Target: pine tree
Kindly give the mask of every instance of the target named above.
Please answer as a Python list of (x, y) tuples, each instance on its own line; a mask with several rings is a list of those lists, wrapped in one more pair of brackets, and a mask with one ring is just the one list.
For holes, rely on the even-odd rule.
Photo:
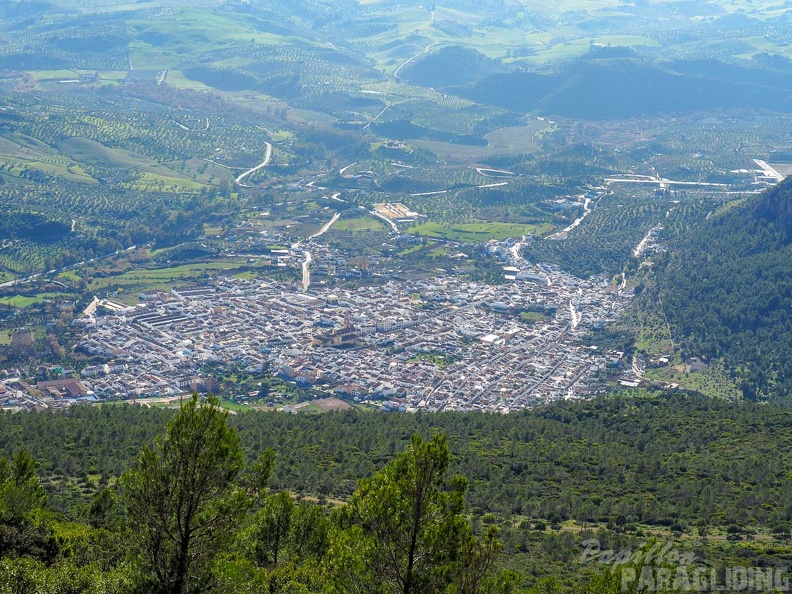
[(415, 434), (411, 448), (369, 479), (363, 479), (350, 504), (350, 527), (337, 537), (329, 561), (338, 569), (338, 583), (355, 584), (356, 590), (390, 592), (397, 594), (444, 592), (450, 588), (456, 592), (483, 592), (483, 580), (501, 549), (493, 530), (482, 539), (474, 536), (470, 524), (464, 514), (464, 499), (467, 483), (463, 477), (457, 476), (447, 479), (450, 456), (445, 435), (437, 435), (427, 442)]
[(213, 557), (227, 545), (251, 501), (247, 494), (238, 484), (243, 465), (242, 453), (236, 431), (227, 425), (227, 412), (218, 407), (218, 400), (211, 398), (202, 404), (194, 395), (191, 400), (183, 403), (180, 412), (168, 425), (164, 438), (158, 440), (154, 448), (145, 447), (135, 468), (125, 474), (121, 482), (123, 497), (132, 520), (140, 529), (142, 556), (150, 583), (145, 585), (146, 591), (167, 594), (186, 594), (204, 589), (210, 580), (210, 563)]

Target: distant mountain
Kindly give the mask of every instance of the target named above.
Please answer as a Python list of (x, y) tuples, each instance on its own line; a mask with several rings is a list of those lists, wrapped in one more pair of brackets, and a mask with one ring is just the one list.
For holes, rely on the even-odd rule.
[(674, 338), (682, 345), (687, 356), (722, 358), (741, 383), (744, 395), (750, 399), (787, 398), (792, 396), (792, 179), (719, 215), (714, 214), (675, 249), (658, 271), (657, 299), (669, 321)]
[(566, 63), (558, 70), (542, 73), (528, 71), (494, 72), (453, 90), (466, 98), (520, 112), (536, 112), (555, 116), (590, 119), (606, 119), (729, 109), (763, 109), (792, 113), (792, 77), (788, 71), (779, 71), (766, 68), (750, 68), (728, 64), (715, 60), (684, 60), (658, 63), (650, 60), (632, 57), (623, 57), (617, 52), (609, 52), (605, 59), (599, 49), (586, 58)]

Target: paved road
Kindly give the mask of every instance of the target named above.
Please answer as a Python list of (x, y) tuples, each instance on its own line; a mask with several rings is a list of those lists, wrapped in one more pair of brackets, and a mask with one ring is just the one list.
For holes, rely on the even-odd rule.
[(302, 283), (304, 292), (309, 290), (310, 284), (310, 264), (312, 261), (312, 256), (309, 251), (305, 250), (304, 253), (305, 259), (302, 264)]
[(586, 200), (583, 204), (583, 215), (579, 217), (567, 228), (547, 236), (545, 239), (566, 239), (567, 234), (580, 224), (588, 215), (594, 209), (589, 207), (591, 200), (590, 198), (586, 198)]
[(96, 311), (101, 302), (95, 295), (92, 301), (86, 308), (80, 317), (88, 317), (93, 315)]
[(264, 159), (259, 165), (255, 167), (248, 170), (240, 175), (236, 178), (235, 183), (243, 187), (253, 187), (252, 185), (246, 184), (242, 184), (242, 180), (246, 177), (254, 173), (260, 169), (268, 165), (272, 155), (272, 145), (268, 142), (266, 142), (266, 151)]
[(391, 108), (408, 102), (415, 101), (415, 99), (411, 98), (407, 99), (395, 103), (386, 105), (380, 112), (363, 127), (363, 131), (367, 129), (374, 123), (387, 111)]
[(643, 379), (643, 373), (638, 365), (637, 361), (636, 361), (635, 357), (633, 357), (632, 364), (631, 366), (634, 373), (639, 379)]
[(427, 36), (434, 41), (428, 45), (420, 52), (404, 61), (394, 72), (394, 76), (396, 79), (400, 79), (399, 74), (400, 71), (403, 67), (412, 62), (422, 55), (428, 53), (431, 49), (433, 47), (439, 44), (440, 42), (436, 40), (432, 34)]
[(647, 233), (644, 237), (633, 250), (633, 257), (637, 258), (642, 254), (647, 244), (651, 238), (654, 232), (664, 229), (663, 228), (662, 224), (658, 224), (647, 232)]
[(401, 233), (394, 221), (375, 211), (367, 211), (369, 214), (382, 220), (390, 225), (394, 233), (399, 234)]
[(730, 184), (718, 183), (683, 181), (679, 181), (662, 178), (652, 178), (647, 176), (642, 178), (606, 178), (605, 181), (607, 185), (614, 183), (641, 184), (659, 185), (662, 189), (671, 185), (697, 187), (705, 187), (726, 188)]
[(354, 162), (340, 169), (338, 173), (339, 173), (339, 175), (343, 177), (346, 170), (347, 170), (354, 165), (358, 164), (356, 163), (358, 162)]
[(316, 234), (310, 235), (308, 239), (314, 239), (319, 237), (328, 231), (333, 224), (341, 217), (340, 213), (334, 213), (334, 214), (330, 221), (323, 226)]
[(572, 301), (570, 299), (569, 305), (571, 320), (571, 328), (574, 329), (578, 326), (582, 318), (582, 314), (578, 313)]
[(775, 178), (779, 182), (784, 180), (785, 176), (779, 172), (766, 162), (758, 159), (754, 159), (754, 162), (764, 171), (765, 175)]
[[(511, 176), (515, 176), (514, 172), (506, 170), (502, 170), (489, 168), (481, 168), (475, 167), (474, 169), (481, 175), (487, 177), (501, 177), (501, 179), (504, 175)], [(490, 175), (491, 172), (497, 175)]]

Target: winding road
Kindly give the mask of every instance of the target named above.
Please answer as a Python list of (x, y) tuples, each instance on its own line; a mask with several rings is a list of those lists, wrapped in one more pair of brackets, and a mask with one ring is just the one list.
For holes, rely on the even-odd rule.
[(502, 170), (489, 168), (482, 168), (474, 167), (477, 173), (485, 177), (490, 177), (501, 178), (505, 176), (515, 176), (514, 172), (506, 170)]
[[(395, 234), (400, 235), (400, 231), (398, 227), (394, 221), (375, 211), (366, 211), (371, 215), (389, 224)], [(361, 209), (365, 210), (361, 205)]]
[(316, 233), (309, 236), (308, 240), (314, 239), (319, 237), (328, 231), (333, 224), (340, 218), (341, 214), (339, 213), (334, 213), (333, 217)]
[(428, 53), (432, 48), (440, 43), (434, 37), (434, 33), (428, 35), (428, 38), (433, 41), (428, 45), (420, 52), (409, 58), (397, 67), (393, 74), (395, 78), (400, 80), (399, 73), (402, 68), (408, 64), (412, 62), (422, 55)]
[(341, 177), (344, 177), (344, 173), (351, 167), (357, 164), (357, 162), (354, 162), (340, 169), (339, 172), (338, 172)]
[(247, 176), (251, 175), (269, 164), (272, 154), (272, 145), (268, 142), (266, 142), (266, 151), (264, 159), (259, 165), (246, 171), (238, 176), (235, 180), (235, 183), (242, 187), (255, 187), (249, 184), (243, 184), (242, 181)]
[[(581, 217), (577, 218), (571, 225), (560, 231), (547, 236), (545, 239), (549, 240), (560, 239), (566, 239), (567, 234), (582, 223), (585, 218), (595, 209), (599, 202), (599, 200), (606, 194), (600, 194), (595, 201), (590, 198), (584, 198), (584, 211)], [(593, 207), (589, 208), (592, 202), (594, 202)]]

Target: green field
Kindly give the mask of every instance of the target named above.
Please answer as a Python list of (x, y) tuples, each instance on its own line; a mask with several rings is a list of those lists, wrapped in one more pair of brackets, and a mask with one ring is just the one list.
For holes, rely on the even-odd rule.
[(34, 304), (40, 303), (45, 300), (43, 296), (26, 296), (19, 295), (11, 297), (4, 297), (0, 298), (0, 304), (7, 306), (18, 308), (24, 308)]
[(170, 87), (178, 89), (187, 89), (199, 91), (211, 91), (212, 89), (201, 82), (192, 80), (185, 77), (182, 71), (178, 70), (168, 70), (166, 82)]
[(71, 182), (96, 184), (95, 180), (84, 171), (83, 167), (67, 155), (61, 154), (51, 146), (23, 134), (17, 133), (0, 136), (0, 158), (4, 163), (7, 173), (18, 176), (25, 169), (36, 170), (46, 174), (59, 176)]
[(89, 291), (97, 292), (105, 290), (109, 287), (119, 287), (119, 294), (114, 298), (125, 303), (136, 303), (138, 293), (168, 290), (179, 284), (198, 280), (205, 275), (209, 274), (220, 273), (248, 266), (245, 260), (218, 260), (209, 262), (188, 264), (172, 267), (148, 269), (137, 269), (115, 276), (94, 279), (89, 286)]
[(251, 412), (252, 410), (250, 406), (242, 405), (232, 401), (226, 398), (222, 398), (220, 404), (221, 407), (228, 410), (232, 412), (232, 414), (237, 414), (243, 412)]
[(429, 222), (409, 228), (407, 231), (412, 234), (463, 242), (474, 243), (488, 241), (492, 239), (499, 240), (530, 234), (543, 235), (551, 231), (554, 227), (549, 223), (538, 225), (529, 225), (494, 222), (451, 224)]
[(57, 278), (61, 278), (78, 283), (82, 278), (72, 271), (64, 271), (59, 274)]
[(0, 304), (19, 308), (23, 308), (48, 301), (67, 299), (72, 296), (62, 293), (44, 292), (33, 296), (21, 295), (16, 295), (8, 297), (4, 297), (0, 298)]
[(556, 126), (546, 121), (535, 119), (529, 119), (525, 125), (499, 128), (486, 135), (485, 139), (488, 144), (484, 146), (468, 145), (447, 142), (427, 140), (412, 140), (411, 143), (421, 148), (431, 151), (439, 156), (466, 160), (487, 158), (497, 155), (517, 155), (536, 152), (541, 149), (539, 142), (542, 136), (555, 130)]
[(58, 80), (73, 79), (84, 73), (88, 74), (88, 71), (82, 71), (67, 69), (62, 70), (38, 70), (32, 72), (36, 79), (41, 81), (46, 80)]
[(131, 168), (154, 164), (155, 161), (144, 156), (127, 150), (110, 148), (90, 139), (74, 137), (60, 142), (59, 149), (76, 161), (90, 164), (96, 166), (114, 168)]
[(124, 188), (132, 189), (143, 192), (152, 191), (157, 191), (171, 193), (178, 193), (182, 192), (193, 193), (197, 193), (206, 186), (204, 184), (180, 177), (163, 175), (149, 171), (142, 171), (139, 178), (133, 182), (126, 184), (121, 184)]
[(299, 38), (284, 37), (259, 31), (245, 24), (244, 20), (212, 11), (188, 8), (184, 9), (177, 8), (170, 19), (160, 21), (146, 20), (127, 20), (127, 29), (132, 39), (129, 45), (131, 61), (135, 69), (166, 69), (174, 67), (181, 63), (189, 56), (195, 56), (218, 48), (252, 43), (267, 44), (311, 43)]
[(364, 217), (348, 218), (340, 218), (332, 227), (333, 230), (342, 231), (380, 231), (384, 230), (385, 226), (382, 222), (371, 217), (363, 216)]

